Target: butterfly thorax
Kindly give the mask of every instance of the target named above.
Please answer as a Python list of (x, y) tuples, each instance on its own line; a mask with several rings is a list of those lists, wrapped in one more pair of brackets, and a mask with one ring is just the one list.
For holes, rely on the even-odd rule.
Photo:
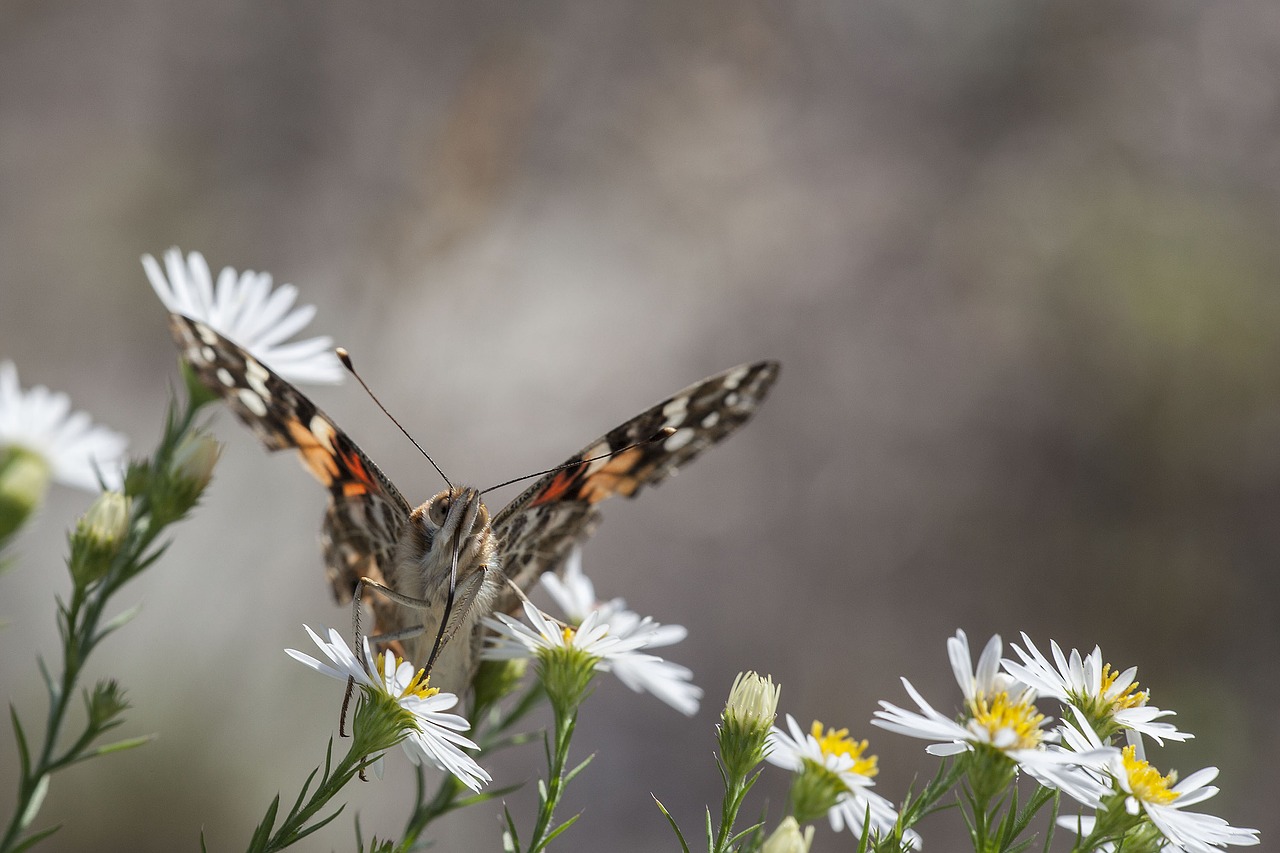
[[(424, 632), (404, 645), (408, 659), (418, 666), (426, 665), (442, 621), (448, 618), (450, 631), (457, 629), (452, 641), (445, 644), (432, 668), (432, 685), (456, 692), (464, 691), (470, 677), (475, 652), (471, 628), (479, 618), (490, 612), (501, 578), (496, 539), (491, 526), (489, 512), (475, 488), (461, 487), (444, 490), (413, 510), (400, 535), (395, 552), (394, 586), (397, 592), (428, 603), (416, 613)], [(454, 611), (446, 614), (451, 586), (455, 590)]]

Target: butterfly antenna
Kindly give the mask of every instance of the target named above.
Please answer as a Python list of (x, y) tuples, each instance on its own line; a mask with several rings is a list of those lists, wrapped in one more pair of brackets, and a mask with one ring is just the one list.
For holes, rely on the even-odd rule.
[(633, 443), (617, 450), (586, 459), (576, 460), (542, 471), (518, 477), (487, 488), (481, 491), (482, 495), (494, 490), (529, 479), (571, 468), (618, 455), (634, 448), (641, 447), (668, 438), (676, 432), (675, 428), (667, 426), (660, 429), (654, 434), (645, 440)]
[(335, 352), (345, 368), (357, 379), (366, 392), (386, 415), (400, 430), (429, 462), (445, 481), (449, 489), (453, 488), (452, 483), (430, 456), (414, 438), (386, 408), (355, 369), (348, 352), (344, 347), (337, 347)]

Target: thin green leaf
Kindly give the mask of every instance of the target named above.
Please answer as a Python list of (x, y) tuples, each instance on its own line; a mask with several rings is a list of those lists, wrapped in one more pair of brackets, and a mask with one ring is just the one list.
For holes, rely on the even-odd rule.
[(674, 818), (669, 812), (661, 801), (655, 796), (651, 795), (661, 812), (667, 820), (677, 837), (682, 849), (682, 853), (691, 853), (686, 841)]
[(530, 851), (530, 853), (538, 853), (538, 851), (545, 850), (550, 843), (554, 839), (566, 830), (578, 820), (581, 816), (581, 811), (566, 820), (554, 829), (549, 832), (546, 837), (535, 849)]
[(331, 815), (309, 826), (299, 830), (290, 837), (289, 843), (292, 844), (322, 828), (339, 816), (345, 808), (345, 804), (343, 804)]
[(139, 602), (111, 619), (99, 630), (96, 636), (96, 640), (100, 640), (129, 622), (139, 613), (143, 604)]
[(29, 849), (41, 841), (50, 836), (61, 828), (61, 824), (59, 824), (36, 832), (24, 839), (12, 848), (13, 853), (18, 853)]
[(49, 696), (51, 705), (56, 704), (60, 696), (61, 691), (51, 676), (45, 663), (42, 656), (37, 656), (37, 665)]
[(513, 819), (507, 807), (504, 805), (503, 812), (504, 818), (507, 828), (504, 834), (504, 850), (507, 853), (519, 853), (520, 847), (518, 832)]
[(14, 705), (10, 704), (10, 708), (12, 725), (14, 730), (20, 758), (20, 775), (23, 780), (27, 779), (30, 773), (30, 759), (27, 741)]
[[(131, 738), (100, 746), (88, 753), (76, 759), (77, 762), (88, 758), (131, 749), (144, 745), (155, 739), (159, 735), (153, 734)], [(115, 727), (116, 723), (112, 723), (109, 727)]]
[(745, 829), (742, 830), (733, 836), (728, 843), (730, 847), (736, 844), (746, 836), (759, 829), (763, 826), (763, 822), (758, 822)]
[(258, 826), (250, 840), (248, 847), (250, 851), (262, 850), (269, 837), (275, 821), (278, 810), (280, 799), (278, 793), (271, 803), (262, 821)]
[(297, 814), (301, 808), (311, 784), (318, 771), (318, 768), (312, 770), (305, 780), (295, 801), (290, 811), (290, 814)]
[(564, 786), (570, 782), (584, 769), (588, 766), (595, 757), (595, 753), (592, 753), (576, 766), (569, 771), (564, 777)]

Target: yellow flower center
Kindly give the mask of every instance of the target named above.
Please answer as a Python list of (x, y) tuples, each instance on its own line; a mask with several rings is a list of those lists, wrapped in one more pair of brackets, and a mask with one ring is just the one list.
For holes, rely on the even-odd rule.
[(855, 762), (850, 769), (854, 772), (867, 777), (874, 777), (878, 772), (878, 759), (876, 755), (862, 756), (869, 744), (866, 740), (856, 741), (850, 738), (848, 729), (824, 729), (823, 724), (815, 719), (811, 728), (811, 734), (817, 741), (823, 755), (841, 756), (846, 754)]
[[(1137, 707), (1141, 707), (1147, 704), (1149, 693), (1139, 690), (1139, 684), (1135, 681), (1121, 693), (1114, 697), (1111, 701), (1114, 710), (1120, 710)], [(1104, 664), (1102, 672), (1101, 685), (1101, 693), (1105, 695), (1110, 689), (1120, 673), (1112, 669), (1110, 664)]]
[(569, 626), (565, 626), (562, 630), (562, 636), (565, 646), (572, 646), (574, 637), (576, 633), (576, 628)]
[[(403, 698), (407, 696), (415, 696), (420, 699), (426, 699), (439, 693), (439, 689), (429, 686), (429, 677), (421, 667), (402, 691), (397, 698)], [(376, 657), (377, 665), (385, 683), (387, 674), (382, 671), (386, 660), (385, 656)], [(404, 662), (402, 658), (396, 656), (392, 672), (398, 669), (400, 664)]]
[(985, 729), (992, 744), (1003, 750), (1018, 749), (1034, 749), (1040, 745), (1043, 734), (1040, 727), (1045, 718), (1030, 701), (1012, 701), (1005, 691), (988, 698), (981, 694), (976, 695), (971, 708), (973, 715), (972, 722)]
[(1165, 776), (1161, 776), (1158, 771), (1147, 762), (1136, 758), (1136, 747), (1127, 746), (1122, 749), (1123, 762), (1133, 796), (1141, 802), (1159, 805), (1166, 805), (1181, 795), (1169, 788), (1176, 782), (1176, 773), (1172, 772)]

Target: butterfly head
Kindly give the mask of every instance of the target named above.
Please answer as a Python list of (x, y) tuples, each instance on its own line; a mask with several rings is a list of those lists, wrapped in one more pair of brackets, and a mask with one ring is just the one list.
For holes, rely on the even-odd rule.
[(434, 600), (440, 587), (447, 585), (452, 572), (456, 555), (457, 575), (459, 582), (482, 566), (497, 567), (495, 538), (490, 523), (490, 515), (477, 490), (471, 487), (456, 487), (441, 491), (412, 512), (400, 553), (400, 576), (417, 578), (421, 587), (414, 590), (401, 590), (408, 594)]

